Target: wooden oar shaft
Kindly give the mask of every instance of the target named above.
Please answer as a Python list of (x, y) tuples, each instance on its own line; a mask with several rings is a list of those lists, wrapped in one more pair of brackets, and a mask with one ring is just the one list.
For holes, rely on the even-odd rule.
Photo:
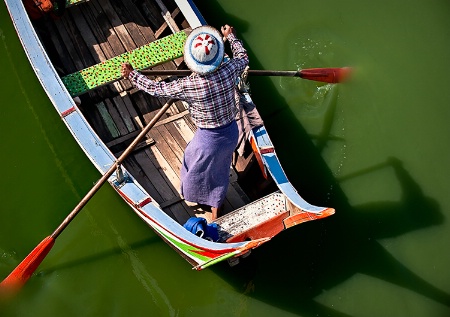
[(256, 76), (275, 76), (294, 77), (300, 77), (300, 71), (287, 71), (269, 70), (249, 70), (249, 75)]
[(168, 109), (175, 100), (176, 99), (170, 99), (160, 110), (139, 134), (116, 161), (91, 189), (72, 211), (63, 221), (53, 233), (40, 242), (20, 264), (0, 283), (0, 301), (3, 296), (13, 296), (26, 282), (37, 268), (54, 245), (56, 239), (75, 217), (100, 188), (114, 172), (117, 168), (134, 149), (140, 141), (150, 130)]
[[(295, 77), (299, 77), (304, 79), (322, 82), (331, 83), (339, 83), (345, 81), (351, 72), (351, 68), (347, 67), (343, 67), (341, 68), (316, 68), (304, 69), (296, 71), (263, 70), (254, 70), (250, 69), (248, 72), (249, 75), (254, 76), (274, 76)], [(193, 73), (189, 70), (141, 70), (140, 72), (145, 75), (150, 76), (169, 76), (173, 75), (180, 76), (188, 76)]]
[(72, 211), (52, 234), (51, 237), (56, 239), (60, 234), (68, 225), (78, 213), (87, 203), (107, 180), (116, 170), (117, 168), (135, 148), (141, 140), (151, 129), (168, 109), (175, 100), (176, 99), (170, 99), (160, 110), (155, 116), (136, 137), (133, 141), (120, 156), (115, 162), (101, 178), (97, 182)]
[[(287, 71), (265, 70), (248, 70), (249, 75), (262, 76), (284, 76), (291, 77), (300, 76), (300, 71)], [(173, 75), (178, 76), (188, 76), (192, 74), (192, 71), (188, 70), (142, 70), (141, 73), (145, 75), (152, 76), (150, 75), (157, 76), (169, 76)]]

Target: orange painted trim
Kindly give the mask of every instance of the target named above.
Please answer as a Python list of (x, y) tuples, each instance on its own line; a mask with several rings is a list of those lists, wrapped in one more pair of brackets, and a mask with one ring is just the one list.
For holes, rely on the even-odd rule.
[(324, 218), (333, 215), (336, 211), (332, 208), (328, 208), (326, 209), (320, 213), (312, 213), (304, 211), (301, 212), (288, 217), (283, 221), (286, 228), (286, 229), (299, 224), (310, 221)]
[(254, 240), (262, 238), (271, 238), (273, 237), (285, 229), (285, 224), (284, 226), (283, 220), (289, 215), (288, 211), (286, 211), (256, 226), (251, 228), (244, 232), (238, 235), (231, 237), (226, 241), (227, 243), (248, 241), (249, 240)]
[(250, 140), (250, 142), (251, 146), (256, 158), (262, 173), (265, 179), (268, 179), (266, 168), (263, 163), (260, 151), (258, 147), (254, 138), (255, 137), (251, 137)]

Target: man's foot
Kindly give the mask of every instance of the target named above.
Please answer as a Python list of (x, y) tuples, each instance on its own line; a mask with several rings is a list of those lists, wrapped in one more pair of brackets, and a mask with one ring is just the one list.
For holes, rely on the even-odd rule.
[(224, 206), (219, 206), (221, 207), (211, 207), (211, 211), (212, 215), (211, 217), (212, 221), (216, 220), (217, 218), (221, 216), (222, 207)]

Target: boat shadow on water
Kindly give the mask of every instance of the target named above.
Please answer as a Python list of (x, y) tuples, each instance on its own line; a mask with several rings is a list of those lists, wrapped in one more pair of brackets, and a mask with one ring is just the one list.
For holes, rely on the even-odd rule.
[[(292, 153), (291, 160), (281, 160), (293, 184), (307, 201), (314, 203), (326, 202), (337, 211), (334, 216), (322, 221), (313, 221), (287, 231), (257, 249), (237, 266), (230, 269), (227, 264), (219, 264), (211, 269), (239, 292), (290, 312), (305, 315), (320, 315), (347, 316), (347, 314), (320, 303), (316, 297), (342, 284), (357, 274), (364, 274), (410, 290), (434, 301), (449, 306), (450, 296), (419, 276), (389, 253), (377, 240), (395, 237), (420, 229), (442, 224), (443, 217), (436, 201), (424, 195), (419, 185), (411, 176), (398, 158), (389, 158), (384, 162), (348, 177), (357, 177), (378, 169), (391, 168), (394, 172), (402, 192), (401, 200), (395, 203), (375, 202), (361, 206), (353, 206), (339, 184), (347, 179), (336, 179), (321, 156), (321, 150), (326, 147), (330, 129), (325, 126), (314, 145), (311, 138), (296, 119), (268, 79), (261, 78), (252, 82), (252, 87), (259, 91), (253, 95), (256, 105), (260, 105), (260, 111), (279, 153)], [(48, 273), (124, 252), (121, 247), (67, 264), (43, 273)], [(214, 16), (226, 17), (228, 21), (217, 21), (216, 26), (229, 23), (235, 26), (239, 32), (244, 32), (248, 27), (246, 23), (215, 9)], [(332, 124), (338, 94), (331, 94), (327, 123)], [(249, 50), (252, 69), (263, 69), (254, 54)], [(135, 249), (159, 240), (152, 238), (129, 247)], [(268, 112), (283, 114), (283, 121), (278, 120)], [(113, 0), (118, 6), (122, 3), (117, 0)], [(282, 127), (277, 127), (277, 123), (282, 122)], [(81, 7), (74, 10), (85, 10)]]
[[(340, 141), (330, 136), (338, 95), (335, 91), (327, 100), (329, 103), (325, 126), (313, 144), (312, 137), (302, 127), (276, 90), (270, 80), (264, 78), (252, 83), (252, 88), (259, 90), (253, 98), (264, 118), (272, 118), (265, 121), (292, 182), (306, 200), (316, 204), (325, 202), (336, 209), (336, 214), (322, 221), (308, 223), (285, 232), (255, 251), (238, 265), (230, 269), (225, 263), (211, 269), (228, 282), (239, 292), (290, 312), (303, 315), (349, 316), (347, 314), (320, 303), (316, 297), (342, 284), (357, 274), (363, 274), (409, 290), (446, 306), (450, 306), (450, 295), (425, 280), (406, 266), (381, 245), (377, 240), (396, 237), (421, 229), (442, 224), (444, 219), (437, 202), (424, 194), (419, 184), (415, 181), (399, 159), (392, 157), (381, 163), (340, 179), (335, 177), (321, 156), (321, 150), (325, 148), (327, 141)], [(375, 171), (388, 168), (392, 169), (401, 191), (401, 198), (397, 202), (377, 201), (359, 206), (352, 206), (341, 187), (341, 183), (351, 178), (363, 176)], [(245, 22), (223, 14), (240, 30), (245, 29)], [(283, 159), (283, 153), (292, 153), (294, 148), (303, 155), (290, 160)], [(263, 68), (255, 58), (250, 49), (251, 68)], [(282, 127), (274, 119), (278, 114), (284, 118)]]
[[(415, 231), (443, 223), (444, 218), (436, 201), (425, 195), (419, 185), (404, 167), (401, 161), (395, 158), (389, 158), (384, 162), (340, 179), (333, 178), (332, 173), (321, 158), (319, 148), (314, 145), (305, 131), (295, 122), (283, 122), (283, 134), (297, 136), (288, 147), (297, 147), (302, 149), (303, 156), (295, 162), (297, 178), (289, 171), (293, 183), (307, 200), (314, 202), (329, 199), (326, 203), (336, 209), (336, 214), (328, 219), (318, 222), (308, 223), (280, 235), (245, 259), (237, 266), (231, 269), (221, 266), (213, 269), (223, 278), (244, 294), (294, 313), (314, 315), (348, 316), (343, 313), (318, 302), (317, 297), (326, 291), (338, 286), (357, 274), (363, 274), (408, 289), (443, 305), (450, 306), (450, 294), (444, 292), (422, 278), (389, 253), (377, 240), (396, 237)], [(353, 177), (359, 177), (383, 168), (391, 168), (401, 189), (401, 199), (396, 202), (379, 201), (357, 206), (352, 206), (339, 184)], [(272, 133), (280, 153), (290, 151), (276, 142), (280, 137)], [(297, 184), (296, 179), (308, 180), (307, 185)], [(264, 87), (264, 91), (275, 92)]]

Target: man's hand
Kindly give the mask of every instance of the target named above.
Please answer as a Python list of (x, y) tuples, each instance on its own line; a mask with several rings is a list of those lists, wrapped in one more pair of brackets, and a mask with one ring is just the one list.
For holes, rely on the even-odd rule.
[(232, 33), (235, 34), (236, 34), (234, 29), (233, 27), (228, 25), (227, 23), (226, 25), (221, 27), (221, 31), (224, 37), (224, 42), (225, 40), (228, 36), (228, 35)]
[(131, 65), (132, 64), (126, 63), (122, 63), (121, 68), (121, 74), (123, 77), (128, 79), (129, 75), (134, 69)]

